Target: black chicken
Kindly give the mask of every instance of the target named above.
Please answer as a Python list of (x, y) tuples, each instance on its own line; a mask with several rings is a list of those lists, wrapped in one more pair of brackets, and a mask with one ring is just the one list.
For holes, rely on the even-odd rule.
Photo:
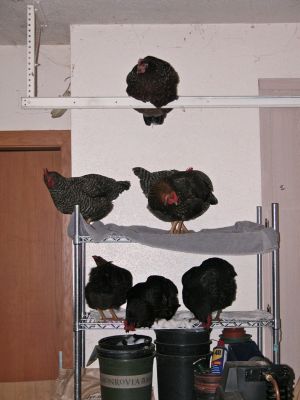
[(113, 321), (118, 319), (114, 309), (118, 308), (125, 303), (128, 290), (132, 287), (133, 280), (132, 275), (128, 270), (115, 265), (110, 262), (108, 262), (99, 256), (92, 256), (98, 266), (91, 269), (89, 276), (89, 281), (85, 288), (85, 295), (87, 303), (90, 308), (98, 310), (102, 319), (106, 319), (105, 315), (103, 311), (109, 308)]
[(171, 280), (159, 275), (152, 275), (144, 282), (138, 283), (129, 290), (127, 294), (126, 319), (124, 327), (127, 332), (136, 328), (145, 327), (151, 327), (156, 319), (164, 319), (168, 320), (172, 318), (179, 306), (178, 297), (178, 291), (176, 285)]
[(49, 191), (55, 206), (61, 212), (65, 214), (71, 214), (74, 210), (74, 206), (78, 204), (80, 208), (80, 212), (88, 223), (102, 219), (112, 211), (113, 207), (112, 201), (116, 199), (124, 190), (128, 190), (130, 186), (130, 181), (117, 181), (111, 178), (96, 174), (90, 174), (79, 177), (73, 177), (67, 178), (55, 171), (49, 171), (44, 168), (44, 181)]
[(151, 213), (161, 220), (172, 223), (171, 233), (182, 233), (187, 232), (187, 228), (184, 226), (183, 221), (194, 219), (202, 215), (210, 206), (219, 203), (213, 193), (213, 186), (209, 177), (203, 172), (191, 169), (184, 171), (171, 170), (167, 171), (150, 172), (140, 167), (134, 167), (133, 172), (139, 177), (141, 187), (148, 200), (148, 208)]
[(218, 310), (218, 314), (225, 308), (231, 305), (236, 298), (237, 285), (235, 280), (236, 274), (233, 266), (225, 260), (220, 258), (209, 258), (203, 262), (200, 266), (193, 267), (182, 276), (182, 283), (183, 287), (182, 292), (183, 303), (202, 323), (204, 327), (209, 328), (212, 320), (211, 313)]
[(149, 126), (153, 124), (159, 125), (163, 124), (165, 118), (168, 112), (172, 111), (172, 108), (160, 108), (162, 107), (178, 98), (177, 93), (177, 86), (179, 82), (179, 76), (172, 66), (167, 62), (152, 56), (148, 56), (138, 60), (138, 64), (134, 66), (132, 70), (127, 76), (126, 82), (128, 86), (126, 90), (128, 95), (144, 102), (149, 102), (157, 108), (144, 109), (140, 108), (135, 110), (143, 114), (145, 124)]

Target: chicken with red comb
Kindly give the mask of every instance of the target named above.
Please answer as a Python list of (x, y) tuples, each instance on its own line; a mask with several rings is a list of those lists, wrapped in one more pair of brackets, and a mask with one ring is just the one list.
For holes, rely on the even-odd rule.
[(130, 188), (130, 181), (116, 181), (115, 179), (97, 174), (90, 174), (79, 177), (65, 177), (56, 171), (49, 171), (45, 167), (44, 172), (44, 181), (56, 208), (64, 214), (72, 214), (74, 210), (75, 205), (79, 205), (81, 214), (88, 223), (99, 220), (107, 216), (113, 210), (113, 201), (124, 191)]
[(137, 108), (135, 110), (143, 114), (144, 121), (146, 125), (162, 125), (167, 115), (173, 108), (164, 108), (162, 107), (178, 98), (177, 93), (177, 86), (179, 82), (179, 76), (172, 66), (167, 62), (161, 59), (151, 56), (138, 59), (138, 62), (128, 74), (126, 80), (128, 86), (126, 90), (128, 95), (144, 102), (149, 102), (157, 108)]
[(144, 194), (148, 200), (147, 208), (152, 214), (162, 221), (171, 222), (171, 233), (175, 234), (189, 232), (183, 222), (197, 218), (207, 211), (210, 206), (219, 203), (213, 192), (213, 186), (209, 177), (203, 172), (190, 168), (185, 171), (171, 170), (150, 172), (140, 167), (134, 167), (133, 171), (140, 181), (140, 185)]

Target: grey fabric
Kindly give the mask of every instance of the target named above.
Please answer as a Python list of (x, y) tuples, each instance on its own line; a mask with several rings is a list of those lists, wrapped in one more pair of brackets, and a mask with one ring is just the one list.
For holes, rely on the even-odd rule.
[[(266, 253), (278, 248), (279, 237), (272, 227), (267, 228), (261, 225), (248, 221), (238, 221), (234, 225), (215, 229), (204, 229), (197, 232), (192, 232), (178, 235), (169, 233), (168, 231), (142, 226), (119, 226), (115, 224), (103, 224), (100, 220), (91, 224), (87, 224), (80, 214), (79, 225), (79, 234), (82, 236), (89, 236), (93, 242), (110, 242), (127, 241), (158, 248), (190, 253), (222, 255), (242, 255), (262, 253)], [(75, 215), (73, 212), (68, 229), (68, 235), (73, 239), (75, 228)]]

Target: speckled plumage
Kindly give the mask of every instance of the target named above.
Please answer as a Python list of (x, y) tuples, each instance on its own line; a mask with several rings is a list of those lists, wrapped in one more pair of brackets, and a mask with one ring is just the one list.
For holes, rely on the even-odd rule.
[[(139, 178), (141, 187), (148, 200), (148, 210), (159, 219), (166, 222), (179, 221), (187, 221), (199, 217), (212, 205), (217, 204), (217, 200), (213, 193), (213, 186), (209, 177), (201, 171), (193, 170), (192, 169), (185, 171), (170, 170), (154, 172), (150, 172), (137, 166), (133, 171)], [(169, 191), (175, 191), (178, 197), (178, 204), (165, 204), (162, 200), (162, 194), (166, 193)]]
[(73, 177), (67, 178), (55, 171), (49, 171), (45, 170), (44, 175), (44, 181), (48, 189), (56, 208), (61, 212), (65, 214), (72, 214), (74, 210), (74, 206), (78, 204), (80, 208), (80, 211), (84, 218), (90, 222), (102, 219), (112, 211), (113, 207), (112, 201), (116, 199), (124, 190), (128, 190), (130, 186), (130, 181), (116, 181), (115, 179), (96, 174), (90, 174), (79, 177)]
[[(136, 109), (136, 111), (143, 113), (144, 119), (146, 125), (157, 124), (162, 125), (167, 114), (173, 108), (160, 108), (177, 99), (177, 86), (179, 82), (179, 76), (172, 66), (167, 62), (152, 56), (148, 56), (139, 60), (128, 75), (126, 81), (128, 86), (126, 90), (128, 95), (144, 102), (149, 102), (154, 105), (157, 109)], [(145, 68), (140, 68), (141, 64)]]

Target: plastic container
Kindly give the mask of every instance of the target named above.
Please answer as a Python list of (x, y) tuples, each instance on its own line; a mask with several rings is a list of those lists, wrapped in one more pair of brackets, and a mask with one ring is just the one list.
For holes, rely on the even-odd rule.
[[(158, 392), (159, 400), (195, 400), (193, 363), (199, 359), (199, 355), (189, 356), (182, 356), (168, 355), (157, 353), (156, 356), (157, 369), (158, 385)], [(206, 358), (209, 359), (210, 353), (209, 353)]]
[(112, 336), (101, 339), (98, 343), (98, 356), (100, 368), (100, 383), (102, 400), (151, 400), (152, 380), (153, 360), (155, 353), (155, 348), (150, 337), (142, 335), (119, 335), (117, 336)]
[(156, 357), (157, 369), (158, 391), (159, 400), (195, 400), (193, 363), (202, 358), (206, 361), (206, 366), (208, 369), (210, 356), (210, 347), (209, 332), (205, 330), (177, 329), (166, 329), (162, 330), (155, 330), (156, 336)]
[(158, 353), (172, 355), (191, 355), (200, 354), (200, 355), (209, 353), (210, 349), (211, 341), (203, 342), (205, 343), (195, 344), (181, 344), (165, 343), (159, 342), (156, 340), (155, 342), (156, 346), (156, 350)]
[(197, 400), (203, 399), (208, 400), (213, 400), (215, 397), (215, 393), (217, 388), (220, 384), (222, 379), (222, 375), (210, 374), (200, 374), (196, 372), (194, 374), (194, 385), (195, 389), (196, 397)]
[(159, 342), (171, 344), (187, 344), (189, 345), (194, 344), (198, 344), (210, 341), (210, 333), (208, 330), (199, 328), (201, 329), (156, 329), (155, 332), (156, 336), (156, 340)]

